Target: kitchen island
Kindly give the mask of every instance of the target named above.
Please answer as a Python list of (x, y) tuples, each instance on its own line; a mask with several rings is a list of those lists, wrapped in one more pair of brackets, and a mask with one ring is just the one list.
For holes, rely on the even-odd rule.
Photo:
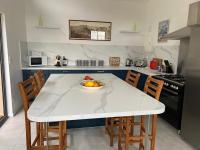
[[(141, 76), (137, 88), (143, 91), (146, 80), (149, 75), (151, 76), (160, 74), (162, 74), (154, 70), (152, 70), (148, 68), (127, 67), (122, 67), (124, 66), (118, 67), (112, 67), (108, 66), (100, 67), (78, 67), (74, 66), (60, 67), (50, 66), (46, 66), (44, 67), (23, 67), (22, 70), (23, 76), (23, 80), (25, 80), (29, 78), (31, 76), (38, 70), (43, 70), (45, 75), (46, 80), (48, 79), (51, 74), (96, 74), (111, 73), (119, 78), (123, 80), (125, 80), (126, 76), (128, 70), (132, 70), (132, 71), (141, 73)], [(68, 126), (68, 128), (74, 128), (87, 127), (100, 126), (104, 125), (104, 119), (102, 118), (98, 119), (80, 120), (69, 121)]]

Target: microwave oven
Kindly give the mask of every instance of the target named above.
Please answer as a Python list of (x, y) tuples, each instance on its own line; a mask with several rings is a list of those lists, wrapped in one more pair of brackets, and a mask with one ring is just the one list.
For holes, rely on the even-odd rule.
[(47, 64), (47, 56), (29, 56), (29, 66), (46, 66)]

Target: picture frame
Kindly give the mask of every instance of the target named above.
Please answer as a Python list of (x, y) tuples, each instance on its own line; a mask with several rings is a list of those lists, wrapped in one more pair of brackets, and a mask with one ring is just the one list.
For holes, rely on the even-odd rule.
[(78, 20), (69, 20), (69, 39), (72, 40), (83, 40), (100, 41), (111, 41), (112, 23), (113, 22), (96, 21)]
[(170, 21), (169, 20), (166, 20), (159, 22), (158, 33), (158, 42), (166, 42), (169, 40), (163, 39), (164, 36), (168, 34), (169, 30), (169, 25)]

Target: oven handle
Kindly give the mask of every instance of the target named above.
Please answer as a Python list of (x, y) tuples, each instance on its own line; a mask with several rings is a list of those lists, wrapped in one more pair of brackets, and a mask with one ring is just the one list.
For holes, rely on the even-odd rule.
[(163, 86), (163, 90), (164, 90), (175, 95), (178, 95), (178, 92), (175, 92), (171, 90), (164, 87)]

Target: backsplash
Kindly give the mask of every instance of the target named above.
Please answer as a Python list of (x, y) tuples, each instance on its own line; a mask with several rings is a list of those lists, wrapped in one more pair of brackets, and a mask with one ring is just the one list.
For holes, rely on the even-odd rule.
[(42, 52), (43, 55), (48, 56), (48, 65), (54, 65), (56, 56), (57, 55), (65, 56), (68, 60), (69, 61), (68, 66), (72, 66), (76, 65), (76, 60), (104, 60), (104, 65), (107, 66), (109, 65), (109, 57), (120, 57), (120, 64), (121, 66), (125, 66), (125, 62), (126, 58), (131, 58), (133, 59), (137, 57), (146, 57), (145, 53), (144, 48), (143, 46), (122, 46), (102, 45), (95, 45), (77, 44), (57, 43), (50, 43), (30, 42), (21, 42), (21, 53), (22, 67), (27, 66), (28, 64), (28, 57), (26, 56), (31, 55), (32, 50), (35, 53)]
[(170, 63), (172, 63), (172, 66), (175, 74), (177, 71), (178, 60), (179, 50), (179, 45), (159, 45), (155, 46), (152, 46), (152, 50), (148, 52), (146, 52), (146, 54), (148, 57), (150, 61), (153, 58), (160, 58), (165, 60), (169, 60)]
[(151, 51), (145, 51), (144, 47), (142, 46), (123, 46), (101, 45), (97, 45), (79, 44), (57, 43), (50, 43), (30, 42), (21, 42), (21, 53), (22, 67), (24, 67), (28, 66), (28, 57), (27, 57), (32, 51), (35, 53), (41, 53), (41, 51), (43, 55), (48, 56), (48, 65), (54, 65), (56, 56), (57, 55), (65, 56), (68, 60), (69, 61), (68, 65), (71, 66), (75, 66), (76, 64), (76, 60), (104, 60), (104, 64), (105, 66), (109, 66), (109, 57), (120, 57), (120, 66), (125, 66), (125, 64), (126, 58), (130, 58), (133, 59), (138, 57), (147, 58), (148, 62), (153, 58), (156, 57), (169, 60), (169, 62), (173, 64), (173, 70), (176, 72), (178, 61), (178, 52), (179, 46), (175, 45), (153, 46)]

